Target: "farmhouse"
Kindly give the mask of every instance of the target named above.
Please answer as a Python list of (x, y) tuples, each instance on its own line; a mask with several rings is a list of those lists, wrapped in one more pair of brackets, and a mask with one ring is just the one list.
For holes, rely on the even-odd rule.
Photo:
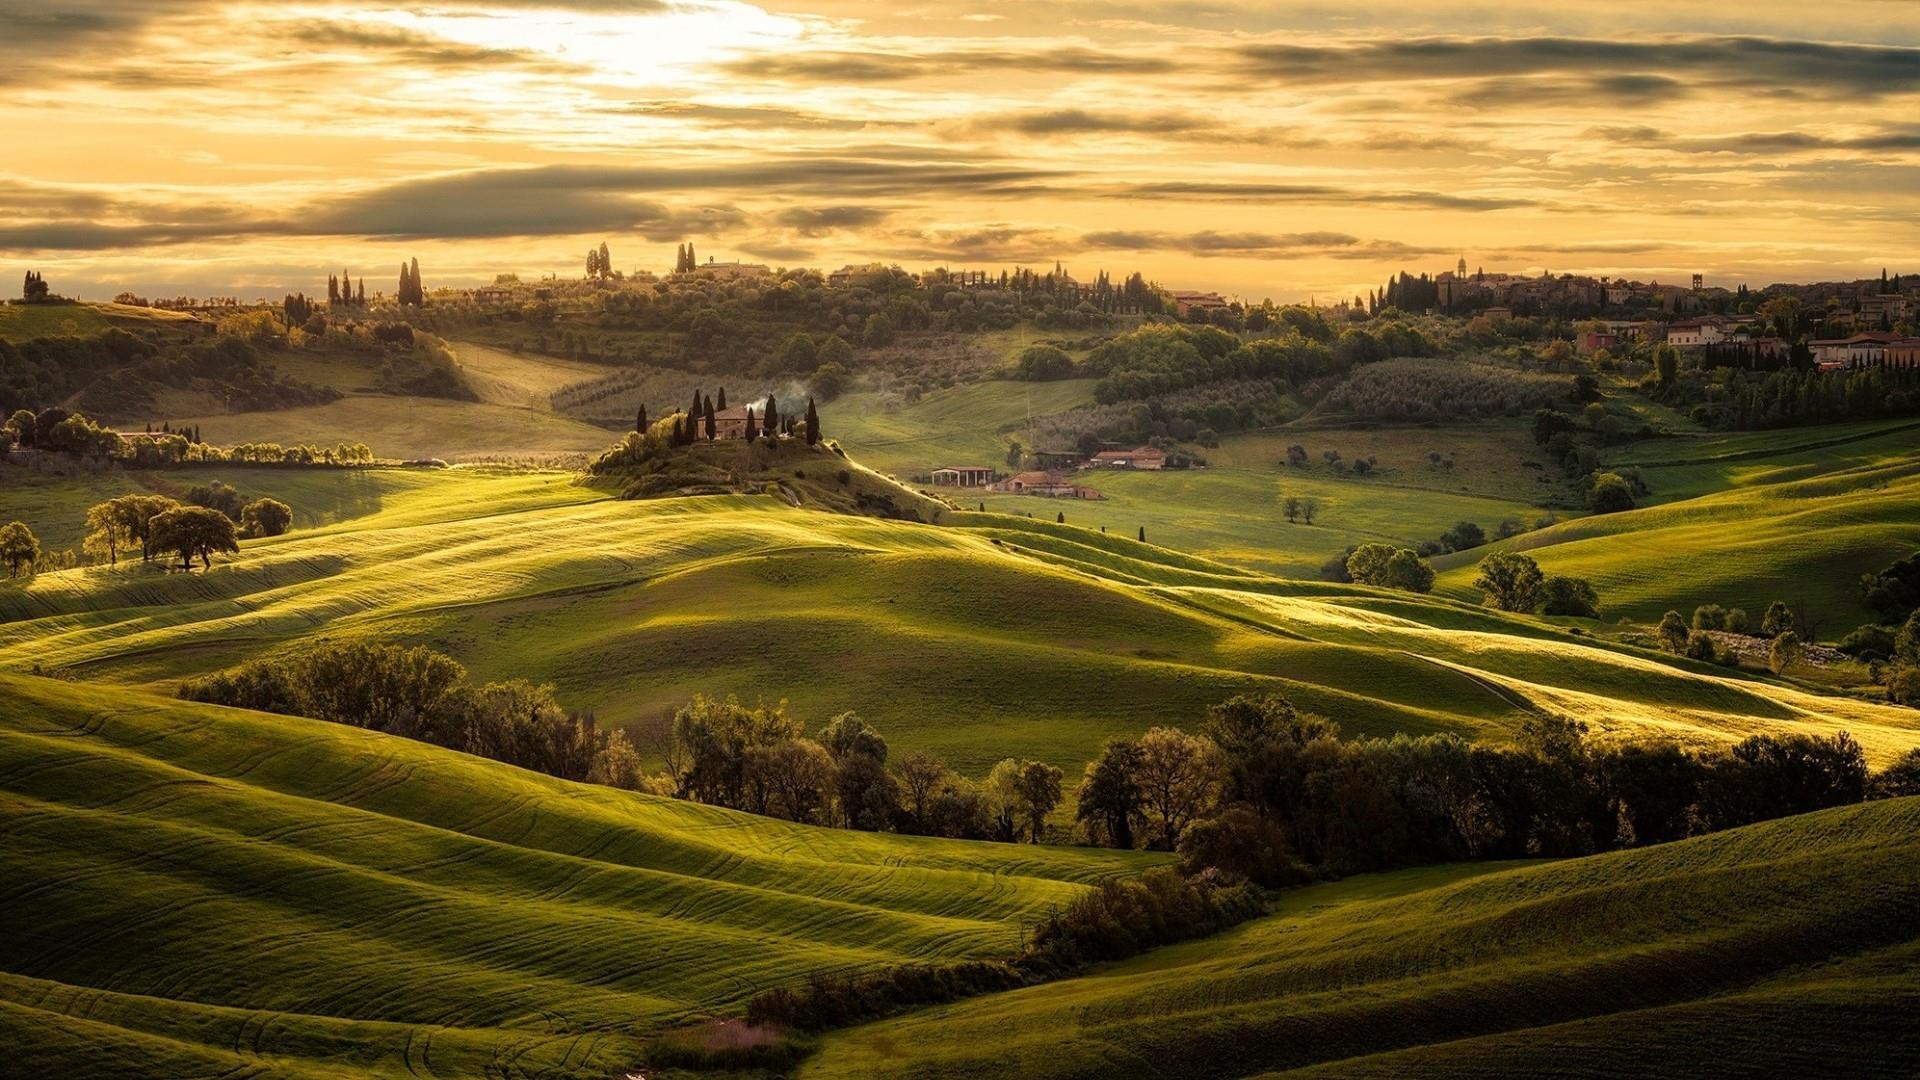
[(1098, 499), (1103, 498), (1098, 491), (1077, 485), (1062, 474), (1038, 471), (1029, 471), (1020, 473), (992, 484), (988, 490), (1002, 493), (1063, 498)]
[(989, 467), (977, 466), (957, 466), (932, 470), (931, 479), (934, 486), (953, 487), (986, 487), (994, 481), (994, 470)]
[(1878, 365), (1885, 360), (1888, 346), (1898, 340), (1893, 334), (1874, 332), (1858, 334), (1842, 339), (1817, 339), (1808, 343), (1816, 361), (1823, 369), (1847, 368)]
[(1227, 310), (1229, 306), (1228, 301), (1216, 293), (1207, 292), (1173, 291), (1170, 295), (1176, 316), (1180, 318), (1189, 318), (1197, 312), (1203, 315), (1210, 315), (1215, 312)]
[(756, 417), (756, 427), (763, 416), (745, 406), (718, 410), (713, 413), (714, 423), (714, 437), (718, 440), (745, 439), (747, 420), (750, 413)]
[(1094, 455), (1087, 467), (1153, 470), (1160, 470), (1166, 467), (1167, 456), (1164, 451), (1151, 447), (1142, 447), (1133, 450), (1123, 451), (1103, 451)]

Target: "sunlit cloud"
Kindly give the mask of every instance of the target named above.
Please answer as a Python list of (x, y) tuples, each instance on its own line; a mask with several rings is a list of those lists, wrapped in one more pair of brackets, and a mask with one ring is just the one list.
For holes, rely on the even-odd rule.
[(1920, 8), (1882, 0), (1830, 0), (1810, 38), (1803, 5), (1754, 0), (1735, 11), (1691, 11), (1648, 0), (1532, 6), (1449, 0), (1385, 14), (1316, 0), (1070, 1), (1055, 6), (973, 0), (932, 7), (835, 0), (443, 0), (350, 6), (246, 0), (51, 0), (0, 9), (0, 119), (10, 136), (0, 178), (0, 264), (56, 269), (67, 287), (307, 288), (331, 267), (418, 255), (448, 284), (501, 272), (577, 272), (577, 252), (606, 238), (636, 266), (666, 264), (682, 239), (710, 254), (787, 264), (897, 260), (909, 265), (1075, 262), (1081, 272), (1142, 270), (1163, 282), (1282, 297), (1364, 290), (1400, 268), (1437, 269), (1466, 252), (1516, 271), (1682, 269), (1715, 279), (1920, 263)]

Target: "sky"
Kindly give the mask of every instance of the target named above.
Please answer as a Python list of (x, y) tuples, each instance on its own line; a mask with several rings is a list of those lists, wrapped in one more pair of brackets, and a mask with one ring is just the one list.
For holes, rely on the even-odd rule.
[(1288, 302), (1352, 297), (1401, 269), (1570, 272), (1733, 285), (1920, 272), (1920, 1), (1876, 0), (1701, 5), (1642, 0), (1364, 5), (1298, 0), (936, 0), (416, 0), (345, 5), (239, 0), (0, 0), (0, 272), (9, 283), (34, 268), (68, 296), (314, 294), (341, 269), (391, 293), (402, 260), (418, 258), (427, 287), (583, 272), (587, 248), (607, 242), (617, 269), (667, 271), (682, 240), (705, 258), (827, 268), (879, 259), (914, 269), (1064, 265), (1078, 277), (1139, 271), (1164, 285)]

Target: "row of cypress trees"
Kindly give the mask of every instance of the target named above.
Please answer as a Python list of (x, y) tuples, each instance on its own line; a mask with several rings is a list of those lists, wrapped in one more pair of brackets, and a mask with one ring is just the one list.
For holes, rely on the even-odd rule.
[[(814, 399), (809, 396), (804, 419), (780, 415), (776, 398), (769, 394), (764, 412), (757, 414), (749, 407), (747, 411), (745, 439), (750, 442), (763, 436), (802, 436), (809, 446), (817, 445), (820, 437), (820, 423)], [(719, 390), (717, 400), (696, 390), (689, 410), (675, 413), (672, 443), (677, 446), (689, 445), (703, 437), (709, 441), (717, 439), (716, 413), (727, 408), (725, 387)], [(645, 433), (649, 426), (646, 406), (641, 404), (636, 415), (636, 432)]]

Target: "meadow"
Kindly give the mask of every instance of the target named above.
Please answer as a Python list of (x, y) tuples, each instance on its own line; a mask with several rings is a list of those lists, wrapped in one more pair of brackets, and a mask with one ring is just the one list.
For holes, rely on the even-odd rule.
[(1920, 1005), (1920, 799), (1908, 798), (1822, 812), (1643, 849), (1540, 865), (1467, 864), (1368, 875), (1284, 893), (1275, 913), (1208, 939), (1174, 946), (1077, 978), (931, 1009), (830, 1035), (800, 1075), (924, 1080), (997, 1074), (1042, 1078), (1132, 1076), (1229, 1077), (1498, 1077), (1646, 1075), (1651, 1061), (1667, 1077), (1798, 1076), (1905, 1077), (1920, 1067), (1920, 1038), (1909, 1020)]
[(1016, 947), (1023, 928), (1091, 882), (1154, 864), (1154, 855), (941, 841), (798, 826), (678, 801), (565, 782), (414, 742), (318, 721), (194, 705), (126, 690), (0, 675), (0, 857), (9, 869), (0, 896), (0, 1030), (9, 1072), (34, 1076), (470, 1077), (480, 1075), (605, 1078), (641, 1064), (660, 1031), (734, 1009), (755, 991), (820, 972), (1004, 954)]
[(363, 485), (360, 504), (318, 527), (245, 544), (241, 556), (206, 573), (170, 572), (157, 565), (65, 570), (0, 590), (0, 664), (168, 691), (181, 680), (317, 637), (365, 637), (427, 644), (455, 655), (481, 678), (553, 681), (568, 707), (587, 708), (654, 747), (666, 715), (696, 692), (789, 701), (815, 725), (844, 709), (857, 710), (898, 746), (932, 749), (973, 774), (1010, 755), (1044, 759), (1076, 773), (1105, 737), (1167, 723), (1195, 726), (1206, 706), (1240, 691), (1277, 691), (1340, 721), (1350, 734), (1449, 732), (1503, 740), (1527, 717), (1548, 709), (1588, 718), (1604, 733), (1656, 730), (1690, 741), (1724, 741), (1762, 730), (1851, 730), (1878, 762), (1920, 742), (1920, 713), (1634, 649), (1461, 601), (1278, 578), (1084, 527), (992, 513), (949, 512), (942, 528), (791, 507), (765, 495), (621, 501), (560, 474), (478, 469), (378, 470), (299, 474)]

